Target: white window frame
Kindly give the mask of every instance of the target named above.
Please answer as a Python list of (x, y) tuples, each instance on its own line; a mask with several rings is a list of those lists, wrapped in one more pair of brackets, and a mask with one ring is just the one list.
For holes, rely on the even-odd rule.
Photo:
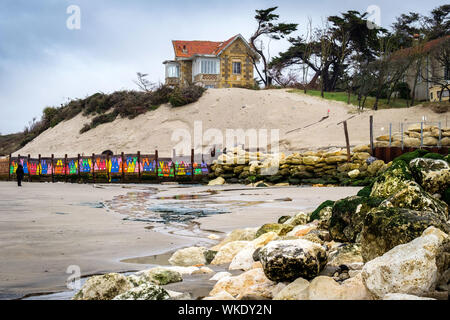
[[(171, 63), (169, 64), (167, 64), (166, 71), (167, 72), (166, 77), (169, 78), (180, 78), (180, 66), (179, 64)], [(174, 71), (175, 69), (175, 73)]]
[[(232, 73), (235, 75), (241, 75), (242, 73), (242, 62), (240, 61), (232, 61)], [(239, 72), (235, 72), (235, 65), (236, 65), (239, 64)]]
[(201, 59), (200, 64), (200, 73), (203, 74), (219, 74), (219, 70), (220, 66), (219, 62), (221, 62), (217, 59)]

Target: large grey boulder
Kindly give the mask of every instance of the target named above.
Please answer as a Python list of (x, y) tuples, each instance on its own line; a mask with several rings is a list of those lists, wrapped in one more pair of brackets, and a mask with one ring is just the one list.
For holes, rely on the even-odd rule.
[(317, 276), (326, 264), (327, 260), (327, 255), (326, 248), (319, 244), (301, 239), (296, 240), (288, 240), (272, 241), (260, 250), (259, 257), (266, 275), (270, 280), (278, 282), (290, 282), (300, 277), (309, 280)]
[(367, 288), (376, 298), (381, 299), (388, 294), (393, 293), (397, 293), (420, 296), (434, 290), (441, 276), (437, 261), (442, 244), (448, 239), (448, 235), (435, 227), (431, 227), (424, 231), (422, 236), (415, 239), (409, 243), (397, 246), (380, 257), (376, 258), (365, 264), (362, 271), (362, 277)]
[(110, 300), (119, 295), (133, 288), (133, 285), (126, 276), (119, 274), (113, 273), (103, 275), (90, 277), (84, 284), (77, 294), (74, 296), (73, 300)]
[(430, 159), (422, 158), (417, 158), (412, 160), (409, 165), (416, 181), (428, 192), (432, 194), (438, 193), (441, 194), (450, 186), (450, 167), (449, 163), (443, 160)]
[(402, 208), (391, 208), (381, 207), (377, 209), (373, 209), (367, 213), (361, 235), (361, 253), (365, 262), (369, 261), (384, 254), (398, 245), (405, 244), (421, 236), (424, 230), (431, 226), (437, 227), (447, 233), (450, 231), (450, 226), (440, 217), (436, 213), (429, 211), (418, 211)]
[(166, 290), (159, 286), (151, 283), (145, 283), (137, 287), (133, 288), (128, 291), (117, 296), (112, 300), (168, 300), (170, 297), (169, 293)]
[(391, 208), (395, 207), (412, 209), (418, 211), (434, 212), (438, 218), (439, 217), (446, 221), (448, 220), (448, 205), (444, 202), (437, 199), (423, 189), (419, 184), (414, 181), (405, 182), (404, 188), (400, 190), (381, 203), (379, 207), (384, 207)]

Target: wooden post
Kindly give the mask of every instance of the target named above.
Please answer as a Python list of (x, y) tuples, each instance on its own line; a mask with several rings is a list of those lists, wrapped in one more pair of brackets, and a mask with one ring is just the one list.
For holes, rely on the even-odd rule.
[(95, 155), (93, 152), (92, 157), (92, 168), (91, 172), (92, 170), (93, 183), (95, 183)]
[(53, 184), (54, 182), (54, 154), (51, 154), (51, 178)]
[(78, 160), (77, 165), (77, 170), (78, 180), (80, 183), (80, 165), (81, 167), (80, 161), (81, 159), (80, 154), (78, 154), (77, 159), (78, 159), (77, 162)]
[(140, 184), (141, 181), (141, 158), (140, 151), (137, 152), (137, 157), (138, 173), (138, 180)]
[(64, 169), (65, 179), (65, 183), (67, 183), (67, 168), (68, 170), (67, 165), (67, 154), (65, 154), (64, 163)]
[(349, 137), (348, 133), (347, 122), (345, 121), (343, 122), (344, 126), (344, 129), (346, 141), (347, 151), (347, 159), (349, 163), (351, 158), (350, 152), (350, 148)]
[(12, 154), (10, 152), (9, 156), (8, 167), (8, 181), (11, 181), (11, 158)]
[(156, 176), (156, 180), (159, 181), (159, 175), (158, 170), (159, 166), (158, 159), (158, 150), (155, 150), (155, 161), (156, 165), (155, 168)]
[(370, 147), (372, 156), (374, 155), (374, 151), (373, 134), (373, 117), (371, 114), (370, 119)]
[(30, 168), (30, 155), (29, 153), (27, 157), (27, 161), (28, 177), (28, 182), (32, 182), (32, 180)]
[(124, 183), (125, 176), (124, 165), (125, 160), (124, 159), (124, 152), (121, 152), (121, 157), (122, 161), (121, 165), (122, 173), (122, 177), (121, 182)]
[(109, 152), (106, 157), (106, 164), (107, 178), (109, 184), (111, 182), (110, 173), (109, 167), (110, 159)]
[(38, 164), (37, 168), (39, 177), (39, 181), (41, 181), (42, 168), (41, 159), (41, 154), (39, 154), (38, 157)]
[(193, 181), (195, 180), (194, 173), (194, 164), (195, 160), (194, 153), (194, 149), (191, 149), (191, 180)]

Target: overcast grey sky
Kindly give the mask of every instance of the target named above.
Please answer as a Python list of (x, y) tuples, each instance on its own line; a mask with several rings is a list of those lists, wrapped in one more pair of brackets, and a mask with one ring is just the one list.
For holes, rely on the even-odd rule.
[[(240, 32), (247, 40), (255, 29), (254, 10), (278, 5), (281, 21), (300, 23), (300, 29), (305, 27), (308, 17), (312, 17), (313, 23), (318, 26), (325, 17), (349, 10), (365, 11), (372, 4), (381, 8), (381, 25), (389, 28), (396, 16), (411, 11), (427, 14), (434, 8), (447, 2), (435, 0), (413, 0), (407, 1), (385, 0), (351, 0), (293, 1), (247, 0), (209, 1), (183, 0), (34, 0), (0, 0), (0, 134), (19, 132), (34, 117), (40, 118), (43, 108), (47, 106), (58, 106), (71, 98), (83, 98), (99, 91), (107, 93), (123, 89), (137, 89), (133, 81), (137, 71), (147, 73), (153, 82), (164, 81), (164, 69), (161, 61), (173, 58), (172, 40), (201, 40), (222, 41)], [(70, 15), (66, 12), (69, 5), (77, 5), (81, 10), (81, 29), (72, 31), (65, 26)], [(287, 42), (271, 42), (270, 48), (272, 56), (287, 47)]]

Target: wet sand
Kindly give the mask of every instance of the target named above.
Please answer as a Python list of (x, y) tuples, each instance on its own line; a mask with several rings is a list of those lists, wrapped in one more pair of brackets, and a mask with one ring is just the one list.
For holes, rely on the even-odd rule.
[[(67, 290), (65, 283), (70, 275), (66, 271), (70, 265), (80, 266), (82, 276), (112, 272), (122, 272), (142, 270), (158, 261), (154, 256), (192, 245), (212, 245), (216, 242), (206, 238), (211, 232), (221, 236), (235, 228), (254, 227), (277, 220), (279, 216), (294, 214), (300, 211), (312, 209), (327, 199), (336, 200), (356, 193), (360, 188), (305, 188), (293, 187), (256, 189), (238, 185), (213, 187), (201, 186), (153, 185), (102, 185), (98, 186), (56, 183), (25, 183), (20, 191), (13, 182), (0, 182), (0, 299), (19, 298), (29, 294), (57, 292)], [(198, 206), (226, 208), (230, 213), (213, 215), (179, 224), (174, 228), (166, 224), (124, 220), (125, 215), (105, 208), (102, 204), (130, 193), (134, 195), (147, 192), (146, 203), (180, 205), (187, 207)], [(205, 192), (211, 189), (220, 191), (216, 194)], [(194, 198), (189, 195), (206, 195)], [(178, 195), (188, 195), (188, 197), (173, 197)]]

